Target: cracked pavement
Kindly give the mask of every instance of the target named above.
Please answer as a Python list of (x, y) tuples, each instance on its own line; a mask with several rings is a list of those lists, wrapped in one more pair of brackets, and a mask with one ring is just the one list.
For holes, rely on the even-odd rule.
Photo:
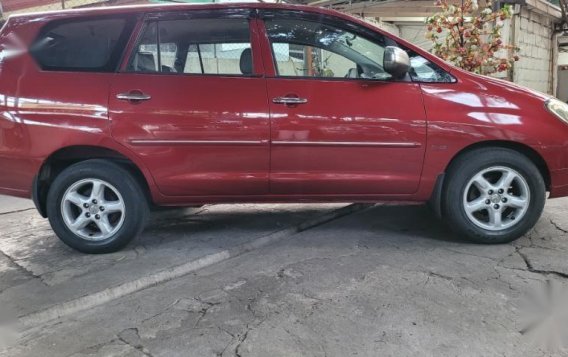
[[(568, 272), (566, 257), (568, 249), (568, 199), (549, 200), (542, 218), (531, 232), (511, 245), (471, 245), (448, 231), (426, 207), (382, 205), (364, 207), (298, 230), (305, 222), (344, 208), (348, 205), (220, 205), (155, 213), (147, 233), (122, 252), (100, 256), (80, 255), (59, 243), (44, 220), (24, 206), (0, 216), (0, 307), (20, 318), (155, 273), (225, 249), (252, 242), (277, 232), (284, 232), (276, 240), (187, 273), (43, 323), (24, 327), (20, 339), (2, 352), (8, 356), (280, 356), (568, 356), (568, 340), (553, 344), (531, 338), (540, 327), (527, 319), (536, 303), (529, 299), (554, 286), (566, 292)], [(555, 305), (565, 306), (567, 298), (559, 302), (540, 300), (556, 318)]]

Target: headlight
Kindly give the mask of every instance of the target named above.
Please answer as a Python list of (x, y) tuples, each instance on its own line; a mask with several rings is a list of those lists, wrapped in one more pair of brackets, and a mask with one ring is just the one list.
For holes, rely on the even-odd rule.
[(546, 108), (553, 114), (561, 120), (568, 124), (568, 104), (561, 101), (557, 99), (549, 99), (546, 103)]

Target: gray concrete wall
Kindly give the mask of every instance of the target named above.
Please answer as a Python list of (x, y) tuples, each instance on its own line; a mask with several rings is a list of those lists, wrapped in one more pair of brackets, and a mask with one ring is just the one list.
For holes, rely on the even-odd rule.
[(558, 73), (558, 84), (557, 97), (561, 100), (565, 102), (568, 102), (568, 69), (563, 69), (565, 70), (559, 70)]
[(515, 64), (514, 69), (513, 81), (521, 85), (546, 93), (552, 93), (552, 73), (551, 69), (552, 57), (552, 18), (547, 16), (542, 15), (523, 7), (516, 19), (515, 24), (515, 39), (514, 44), (520, 48), (519, 56), (520, 60)]

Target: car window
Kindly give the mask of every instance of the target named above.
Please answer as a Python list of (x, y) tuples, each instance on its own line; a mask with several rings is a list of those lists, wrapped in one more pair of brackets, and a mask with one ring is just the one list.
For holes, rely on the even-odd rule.
[(410, 51), (407, 51), (409, 54), (411, 65), (410, 75), (413, 81), (417, 82), (442, 83), (450, 83), (455, 81), (454, 77), (453, 77), (448, 73), (432, 62), (421, 56), (417, 54)]
[(242, 43), (230, 43), (210, 44), (206, 43), (190, 45), (188, 53), (184, 73), (205, 74), (251, 74), (242, 72), (240, 66), (240, 58), (245, 54), (245, 50), (251, 50), (251, 43), (240, 42)]
[[(372, 40), (343, 29), (319, 22), (293, 19), (266, 19), (265, 24), (271, 44), (278, 76), (297, 77), (345, 78), (361, 78), (387, 80), (392, 76), (383, 70), (383, 62), (386, 45), (396, 45), (395, 42), (379, 35)], [(410, 78), (416, 82), (439, 82), (446, 83), (456, 81), (451, 75), (432, 62), (410, 50), (405, 49), (409, 55), (411, 62)]]
[(97, 19), (77, 20), (51, 23), (47, 25), (31, 47), (30, 52), (43, 70), (92, 71), (112, 72), (116, 69), (125, 43), (130, 33), (127, 18), (103, 18)]
[(291, 19), (267, 19), (265, 23), (274, 55), (274, 59), (279, 76), (315, 77), (389, 79), (390, 75), (383, 70), (382, 64), (386, 45), (383, 38), (375, 41), (371, 41), (354, 33), (326, 24), (315, 22)]
[(130, 60), (128, 70), (132, 72), (152, 72), (190, 74), (230, 75), (249, 75), (253, 74), (252, 52), (250, 39), (249, 24), (247, 19), (183, 19), (154, 22), (147, 25), (143, 35)]

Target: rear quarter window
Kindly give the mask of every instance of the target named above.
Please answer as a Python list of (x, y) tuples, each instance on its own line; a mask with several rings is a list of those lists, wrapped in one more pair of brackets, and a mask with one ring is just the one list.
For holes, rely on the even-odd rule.
[(116, 71), (124, 49), (134, 25), (134, 20), (125, 17), (77, 19), (55, 21), (43, 28), (40, 34), (31, 47), (30, 52), (38, 64), (43, 70), (52, 71), (78, 71), (101, 72), (112, 72)]

